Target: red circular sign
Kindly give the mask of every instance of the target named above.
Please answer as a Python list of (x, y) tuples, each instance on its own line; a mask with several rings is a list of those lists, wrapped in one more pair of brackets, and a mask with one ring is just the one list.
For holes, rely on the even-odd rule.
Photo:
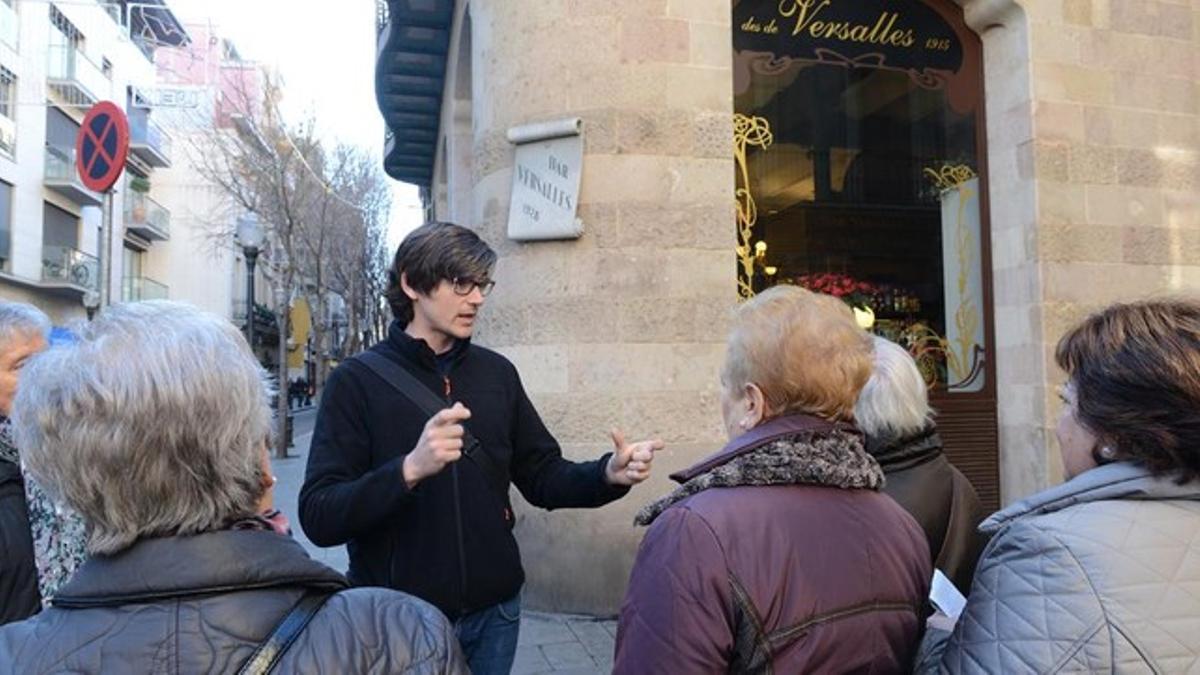
[(130, 132), (127, 118), (123, 110), (110, 101), (101, 101), (93, 106), (85, 116), (76, 140), (76, 167), (81, 180), (86, 187), (97, 192), (103, 192), (112, 187), (123, 171), (128, 153)]

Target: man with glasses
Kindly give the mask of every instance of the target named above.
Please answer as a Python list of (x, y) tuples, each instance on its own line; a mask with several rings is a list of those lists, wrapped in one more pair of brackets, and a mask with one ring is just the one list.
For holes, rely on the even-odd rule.
[[(620, 432), (613, 433), (614, 451), (592, 462), (567, 462), (525, 393), (516, 369), (505, 357), (470, 342), (481, 307), (494, 285), (491, 276), (497, 255), (471, 230), (447, 223), (429, 223), (408, 234), (396, 252), (385, 296), (395, 316), (387, 340), (340, 366), (329, 378), (320, 404), (300, 500), (300, 523), (311, 541), (322, 546), (347, 545), (350, 558), (349, 580), (356, 585), (389, 587), (412, 593), (434, 604), (453, 620), (468, 663), (475, 674), (508, 673), (515, 656), (524, 573), (512, 530), (514, 519), (508, 496), (510, 480), (530, 503), (541, 508), (597, 507), (614, 500), (648, 477), (654, 452), (662, 447), (661, 440), (626, 444)], [(420, 403), (433, 395), (434, 406)]]

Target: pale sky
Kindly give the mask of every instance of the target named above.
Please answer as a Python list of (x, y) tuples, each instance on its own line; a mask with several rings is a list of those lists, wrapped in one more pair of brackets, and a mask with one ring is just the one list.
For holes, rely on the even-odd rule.
[[(312, 112), (321, 135), (330, 140), (338, 140), (363, 147), (379, 158), (383, 153), (384, 125), (374, 97), (375, 41), (375, 0), (165, 0), (183, 23), (211, 21), (218, 33), (233, 41), (243, 58), (256, 61), (275, 68), (284, 78), (284, 98), (280, 105), (284, 117), (296, 122)], [(394, 182), (389, 248), (394, 248), (405, 233), (420, 224), (421, 214), (416, 187)]]

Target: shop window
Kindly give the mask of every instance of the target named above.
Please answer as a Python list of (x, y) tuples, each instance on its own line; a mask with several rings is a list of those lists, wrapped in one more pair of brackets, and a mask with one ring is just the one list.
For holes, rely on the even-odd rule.
[(962, 24), (961, 11), (950, 2), (910, 0), (743, 0), (735, 3), (733, 24), (740, 294), (745, 297), (782, 282), (839, 296), (854, 308), (861, 324), (909, 348), (931, 388), (947, 394), (970, 394), (990, 389), (986, 260), (987, 228), (985, 220), (981, 62), (979, 39)]

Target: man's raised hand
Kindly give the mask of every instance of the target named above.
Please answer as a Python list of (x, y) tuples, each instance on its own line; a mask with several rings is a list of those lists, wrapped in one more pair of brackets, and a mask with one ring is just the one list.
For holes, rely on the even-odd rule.
[(652, 440), (633, 443), (626, 443), (623, 432), (615, 428), (611, 432), (614, 448), (606, 469), (606, 478), (611, 485), (633, 486), (649, 477), (654, 454), (665, 447), (662, 440)]
[(440, 411), (427, 421), (421, 436), (412, 451), (405, 456), (402, 467), (403, 478), (410, 489), (422, 480), (441, 472), (447, 464), (457, 461), (462, 456), (464, 428), (461, 423), (471, 417), (470, 411), (460, 403), (456, 403), (451, 407)]

